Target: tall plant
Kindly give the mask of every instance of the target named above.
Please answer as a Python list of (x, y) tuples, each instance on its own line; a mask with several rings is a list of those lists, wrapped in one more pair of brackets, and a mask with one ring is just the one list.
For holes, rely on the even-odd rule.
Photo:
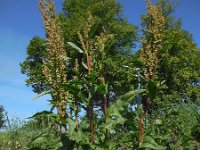
[(44, 74), (49, 85), (51, 91), (51, 95), (54, 101), (53, 104), (57, 109), (60, 121), (64, 121), (67, 116), (66, 107), (68, 93), (63, 89), (62, 85), (67, 83), (66, 68), (67, 61), (66, 58), (66, 52), (64, 48), (64, 41), (60, 27), (59, 21), (57, 15), (55, 14), (54, 5), (52, 1), (45, 2), (47, 1), (43, 0), (40, 0), (39, 5), (40, 10), (41, 12), (44, 25), (46, 31), (47, 39), (47, 47), (46, 52), (47, 50), (47, 56), (43, 61), (43, 66), (42, 70)]
[(162, 13), (162, 11), (161, 6), (157, 5), (152, 5), (150, 0), (146, 0), (147, 11), (147, 15), (143, 18), (145, 23), (145, 27), (144, 32), (145, 36), (142, 40), (142, 47), (140, 51), (140, 58), (144, 65), (144, 79), (146, 83), (146, 85), (147, 95), (143, 97), (142, 102), (144, 110), (144, 114), (143, 114), (140, 122), (139, 129), (140, 145), (142, 144), (143, 140), (143, 125), (145, 118), (146, 115), (149, 110), (149, 106), (155, 98), (156, 90), (155, 88), (156, 86), (155, 82), (157, 78), (157, 71), (159, 59), (159, 52), (162, 47), (163, 39), (163, 34), (165, 26), (165, 19)]
[(86, 62), (87, 75), (90, 79), (92, 75), (94, 80), (88, 80), (90, 88), (94, 88), (92, 86), (97, 86), (98, 84), (102, 84), (102, 87), (106, 90), (103, 94), (103, 100), (101, 99), (102, 95), (101, 97), (102, 92), (98, 94), (92, 96), (89, 101), (88, 109), (87, 111), (90, 123), (91, 133), (91, 143), (95, 144), (94, 143), (94, 134), (93, 113), (93, 108), (95, 104), (95, 100), (96, 102), (98, 101), (103, 104), (103, 110), (105, 118), (105, 122), (107, 122), (108, 118), (108, 103), (107, 99), (108, 93), (106, 89), (106, 83), (104, 75), (105, 62), (106, 56), (106, 49), (105, 49), (109, 42), (113, 37), (113, 35), (111, 34), (106, 33), (106, 31), (105, 31), (94, 37), (91, 37), (90, 34), (91, 31), (94, 26), (93, 17), (89, 12), (89, 16), (87, 22), (87, 23), (82, 33), (78, 31), (78, 36), (80, 41), (81, 47), (83, 50)]

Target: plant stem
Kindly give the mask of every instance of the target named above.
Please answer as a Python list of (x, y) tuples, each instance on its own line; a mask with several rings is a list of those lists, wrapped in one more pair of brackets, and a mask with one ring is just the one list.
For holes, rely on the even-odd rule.
[(6, 117), (8, 124), (10, 132), (12, 129), (10, 121), (8, 116), (8, 112), (5, 112)]
[(148, 101), (148, 99), (145, 95), (142, 100), (142, 103), (144, 112), (140, 120), (139, 127), (139, 146), (141, 146), (143, 142), (143, 135), (144, 131), (143, 124), (147, 113), (149, 108)]
[(78, 111), (79, 107), (78, 104), (78, 100), (75, 101), (76, 108), (75, 112), (76, 122), (76, 129), (80, 128), (79, 127), (78, 117), (78, 113), (79, 109)]
[[(109, 93), (107, 93), (105, 94), (104, 95), (104, 111), (105, 123), (109, 122), (108, 121), (108, 102), (107, 95)], [(101, 82), (105, 87), (106, 84), (105, 79), (102, 74), (100, 79), (101, 81)], [(105, 146), (106, 144), (108, 135), (108, 131), (106, 128), (105, 137), (105, 141), (104, 139)]]
[(94, 101), (90, 100), (89, 111), (89, 119), (90, 123), (91, 137), (91, 144), (94, 144), (94, 128), (93, 115), (93, 102)]
[[(88, 110), (89, 108), (89, 113), (88, 111), (89, 116), (89, 120), (91, 133), (91, 144), (94, 144), (94, 129), (93, 114), (93, 106), (94, 108), (93, 104), (94, 106), (93, 101), (94, 100), (90, 99), (90, 103), (88, 107), (89, 107)], [(86, 54), (87, 63), (88, 71), (88, 77), (89, 77), (91, 72), (90, 57), (88, 53), (89, 46), (88, 43), (88, 38), (86, 38), (85, 44), (87, 52), (86, 50)]]
[(143, 142), (143, 131), (144, 133), (143, 128), (143, 123), (145, 119), (146, 113), (147, 112), (144, 112), (140, 120), (139, 127), (139, 146), (141, 146)]

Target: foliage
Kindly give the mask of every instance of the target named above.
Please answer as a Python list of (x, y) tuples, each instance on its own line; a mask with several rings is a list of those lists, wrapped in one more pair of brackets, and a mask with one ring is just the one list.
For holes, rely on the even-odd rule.
[(34, 92), (38, 93), (38, 94), (49, 89), (45, 80), (45, 78), (43, 74), (41, 74), (42, 72), (42, 60), (45, 58), (46, 54), (46, 47), (45, 40), (40, 38), (40, 37), (35, 36), (37, 37), (33, 37), (29, 44), (27, 48), (27, 57), (24, 62), (20, 64), (21, 68), (21, 72), (29, 77), (30, 78), (26, 79), (26, 83), (29, 87), (31, 85)]
[(43, 133), (39, 135), (37, 135), (39, 136), (34, 138), (34, 140), (33, 138), (30, 144), (29, 145), (29, 149), (32, 150), (60, 150), (62, 147), (63, 146), (60, 140), (61, 139), (56, 139), (54, 135), (52, 134)]
[(0, 129), (4, 127), (5, 125), (5, 112), (4, 107), (0, 105)]
[(0, 147), (3, 149), (7, 149), (18, 150), (16, 149), (24, 150), (28, 150), (28, 144), (34, 136), (36, 136), (38, 132), (42, 129), (34, 128), (30, 122), (28, 127), (27, 125), (26, 127), (27, 123), (25, 121), (19, 118), (14, 118), (10, 120), (8, 120), (10, 125), (4, 129), (5, 130), (0, 131)]
[(200, 52), (192, 41), (189, 33), (183, 30), (179, 29), (172, 29), (174, 30), (170, 30), (166, 31), (165, 37), (165, 41), (164, 46), (162, 50), (161, 55), (162, 60), (160, 62), (160, 78), (164, 79), (168, 88), (165, 92), (167, 92), (167, 94), (171, 94), (174, 98), (174, 100), (179, 100), (183, 99), (186, 101), (192, 101), (198, 103), (199, 103), (199, 87), (197, 83), (200, 81), (199, 63), (198, 58), (200, 56)]
[[(74, 74), (74, 68), (76, 59), (78, 59), (78, 63), (80, 64), (82, 56), (79, 52), (73, 50), (66, 42), (71, 42), (81, 47), (78, 42), (78, 38), (77, 33), (84, 30), (84, 28), (87, 22), (89, 12), (93, 17), (94, 24), (90, 32), (90, 38), (94, 38), (105, 30), (108, 34), (112, 34), (116, 37), (112, 39), (112, 44), (107, 46), (106, 47), (107, 53), (106, 60), (104, 60), (107, 65), (105, 66), (106, 80), (109, 80), (110, 84), (115, 92), (118, 96), (127, 92), (130, 90), (129, 86), (123, 86), (128, 85), (126, 69), (120, 66), (125, 65), (132, 63), (132, 60), (126, 58), (131, 56), (131, 50), (134, 46), (134, 42), (137, 40), (136, 27), (130, 24), (122, 14), (122, 9), (119, 3), (114, 0), (110, 1), (102, 1), (94, 0), (86, 2), (82, 0), (77, 0), (73, 1), (69, 0), (65, 0), (63, 4), (63, 13), (59, 14), (60, 18), (59, 24), (63, 33), (64, 39), (65, 48), (68, 50), (67, 54), (70, 60), (67, 67), (68, 69), (67, 77), (69, 80), (73, 78)], [(21, 63), (22, 73), (27, 75), (26, 83), (33, 87), (34, 92), (39, 93), (49, 89), (41, 68), (42, 61), (40, 61), (46, 57), (46, 46), (45, 41), (41, 39), (38, 41), (33, 38), (30, 43), (27, 50), (28, 51), (28, 55), (25, 61)], [(120, 78), (124, 82), (122, 83), (116, 81)], [(36, 67), (32, 67), (32, 64), (37, 64), (38, 68)], [(37, 54), (37, 57), (33, 57)], [(45, 43), (39, 41), (41, 40)]]
[[(49, 93), (53, 99), (49, 100), (52, 110), (39, 112), (29, 118), (31, 120), (16, 130), (11, 129), (1, 134), (3, 138), (8, 138), (2, 145), (16, 149), (67, 149), (71, 150), (106, 149), (164, 149), (199, 149), (199, 97), (200, 65), (198, 60), (200, 53), (190, 34), (181, 28), (181, 23), (173, 18), (171, 14), (174, 9), (169, 1), (161, 0), (153, 6), (150, 0), (147, 0), (147, 14), (142, 17), (143, 30), (141, 31), (144, 35), (141, 40), (142, 46), (140, 50), (134, 54), (131, 51), (137, 38), (136, 27), (130, 24), (122, 14), (122, 9), (119, 3), (115, 0), (100, 1), (98, 0), (65, 0), (63, 4), (63, 12), (56, 14), (53, 1), (40, 0), (39, 7), (41, 12), (46, 34), (46, 40), (36, 37), (31, 40), (27, 50), (28, 55), (25, 61), (21, 63), (22, 73), (28, 76), (26, 83), (32, 86), (34, 92), (39, 94), (36, 98)], [(11, 140), (10, 138), (13, 134), (20, 138)], [(53, 109), (57, 108), (57, 114)], [(20, 142), (20, 147), (16, 144)], [(24, 138), (28, 139), (26, 142)]]
[[(192, 104), (188, 105), (187, 105), (183, 103), (178, 105), (176, 104), (171, 104), (159, 109), (160, 110), (154, 111), (153, 118), (148, 118), (150, 119), (147, 124), (147, 134), (153, 137), (160, 144), (167, 146), (167, 149), (199, 149), (200, 143), (198, 142), (200, 142), (196, 135), (197, 135), (199, 135), (199, 131), (195, 130), (199, 124), (199, 116), (200, 114), (198, 106)], [(196, 136), (193, 133), (195, 132)]]

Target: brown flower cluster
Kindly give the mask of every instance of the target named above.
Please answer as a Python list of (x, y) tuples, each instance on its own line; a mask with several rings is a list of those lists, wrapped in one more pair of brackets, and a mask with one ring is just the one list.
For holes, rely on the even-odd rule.
[(89, 34), (94, 24), (94, 19), (90, 12), (89, 14), (88, 12), (88, 16), (85, 28), (84, 28), (82, 33), (78, 32), (78, 36), (80, 41), (81, 46), (85, 53), (87, 58), (89, 57), (89, 63), (87, 59), (87, 64), (89, 67), (89, 73), (92, 70), (96, 72), (104, 72), (104, 66), (103, 68), (104, 61), (106, 58), (106, 45), (109, 44), (107, 43), (112, 44), (112, 40), (114, 39), (114, 35), (112, 34), (107, 33), (105, 29), (102, 26), (103, 31), (98, 35), (97, 34), (94, 38), (90, 38), (89, 35)]
[(160, 6), (158, 5), (153, 5), (151, 4), (151, 0), (146, 0), (147, 10), (148, 11), (147, 14), (146, 19), (147, 29), (146, 31), (148, 35), (142, 41), (142, 46), (141, 53), (140, 57), (143, 62), (145, 66), (145, 70), (144, 75), (147, 80), (152, 80), (156, 79), (157, 69), (158, 63), (159, 51), (162, 47), (163, 37), (163, 33), (165, 26), (165, 19), (162, 13), (162, 10)]
[(41, 12), (42, 16), (42, 18), (46, 32), (47, 40), (47, 57), (43, 62), (43, 72), (53, 93), (52, 96), (55, 101), (56, 101), (56, 105), (60, 118), (62, 118), (66, 117), (66, 110), (67, 92), (62, 88), (62, 84), (67, 84), (66, 67), (67, 62), (66, 55), (67, 57), (66, 52), (64, 48), (64, 41), (57, 16), (54, 9), (54, 4), (51, 0), (47, 2), (46, 0), (40, 0), (39, 3), (39, 8)]
[(93, 15), (92, 17), (91, 13), (88, 13), (88, 16), (87, 21), (82, 33), (80, 32), (78, 32), (78, 37), (80, 41), (81, 46), (84, 51), (84, 53), (86, 56), (87, 65), (88, 69), (88, 75), (90, 75), (93, 64), (92, 62), (93, 58), (92, 57), (94, 53), (92, 50), (93, 48), (93, 40), (91, 39), (89, 39), (89, 33), (91, 29), (94, 24)]

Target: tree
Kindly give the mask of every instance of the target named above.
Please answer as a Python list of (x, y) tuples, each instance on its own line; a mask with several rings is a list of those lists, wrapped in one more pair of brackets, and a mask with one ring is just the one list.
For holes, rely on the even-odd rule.
[(20, 63), (21, 69), (21, 73), (26, 75), (29, 78), (25, 81), (28, 86), (32, 86), (33, 91), (38, 94), (45, 91), (49, 89), (47, 82), (43, 73), (42, 74), (42, 69), (43, 59), (45, 59), (46, 55), (46, 45), (45, 43), (46, 41), (37, 36), (33, 37), (29, 44), (27, 48), (27, 57), (24, 62)]
[[(88, 14), (89, 12), (93, 16), (94, 20), (94, 24), (89, 34), (89, 38), (93, 38), (101, 33), (105, 31), (109, 34), (113, 34), (114, 36), (110, 45), (106, 47), (107, 54), (105, 62), (107, 64), (105, 67), (105, 80), (109, 80), (110, 87), (111, 87), (116, 95), (119, 95), (128, 91), (130, 87), (126, 79), (127, 75), (126, 71), (127, 69), (121, 66), (126, 65), (131, 62), (130, 57), (131, 59), (131, 50), (134, 46), (134, 42), (137, 40), (136, 27), (128, 23), (128, 22), (122, 13), (122, 8), (120, 4), (115, 0), (101, 0), (103, 1), (95, 0), (88, 0), (87, 2), (83, 0), (66, 0), (63, 4), (63, 8), (64, 12), (61, 16), (63, 23), (65, 41), (67, 42), (69, 41), (75, 43), (79, 46), (77, 32), (82, 31), (87, 22)], [(118, 84), (115, 82), (120, 78), (122, 82)], [(124, 87), (122, 88), (119, 90), (120, 87)]]
[(5, 126), (5, 121), (6, 123), (5, 118), (5, 113), (4, 115), (5, 112), (4, 107), (0, 105), (0, 129)]
[(198, 84), (200, 80), (200, 62), (198, 59), (200, 55), (200, 51), (197, 47), (196, 43), (193, 41), (192, 36), (189, 32), (181, 28), (181, 19), (176, 20), (172, 15), (174, 9), (172, 4), (168, 1), (162, 1), (162, 0), (158, 3), (160, 3), (162, 7), (163, 14), (165, 14), (166, 22), (166, 29), (164, 33), (164, 39), (163, 48), (161, 49), (159, 67), (158, 72), (159, 70), (159, 76), (160, 80), (164, 80), (167, 87), (168, 88), (164, 91), (165, 95), (161, 100), (167, 99), (171, 102), (178, 102), (182, 101), (189, 102), (194, 102), (198, 104), (200, 98), (199, 91), (200, 89)]

